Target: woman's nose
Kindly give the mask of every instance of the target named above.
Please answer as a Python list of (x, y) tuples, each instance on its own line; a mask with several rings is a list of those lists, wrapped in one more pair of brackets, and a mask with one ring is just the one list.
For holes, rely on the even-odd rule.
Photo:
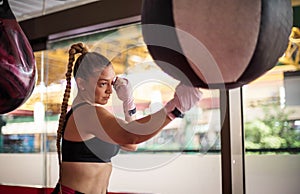
[(112, 84), (110, 84), (107, 86), (106, 93), (111, 94), (113, 89), (111, 88), (113, 88)]

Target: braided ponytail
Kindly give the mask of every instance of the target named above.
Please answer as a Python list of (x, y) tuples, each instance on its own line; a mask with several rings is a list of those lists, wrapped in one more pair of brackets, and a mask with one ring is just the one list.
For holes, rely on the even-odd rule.
[(60, 144), (62, 136), (63, 130), (64, 125), (67, 111), (68, 105), (68, 101), (70, 96), (71, 88), (71, 77), (73, 65), (73, 63), (75, 60), (75, 54), (80, 53), (83, 55), (87, 53), (88, 52), (86, 47), (84, 47), (82, 43), (77, 43), (79, 44), (73, 44), (70, 49), (69, 52), (69, 58), (67, 70), (66, 74), (66, 80), (67, 82), (64, 94), (63, 101), (61, 107), (61, 111), (58, 128), (57, 133), (57, 138), (56, 142), (57, 150), (59, 165), (59, 182), (61, 179), (61, 171), (62, 173), (61, 164), (61, 149)]

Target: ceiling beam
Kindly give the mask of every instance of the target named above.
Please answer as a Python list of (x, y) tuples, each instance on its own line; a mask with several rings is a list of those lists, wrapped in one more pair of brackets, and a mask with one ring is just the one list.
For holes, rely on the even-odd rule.
[(73, 8), (38, 17), (23, 21), (20, 22), (20, 25), (27, 37), (32, 46), (35, 51), (40, 50), (46, 49), (46, 43), (50, 35), (78, 29), (85, 27), (93, 26), (101, 24), (133, 17), (140, 16), (141, 12), (142, 0), (102, 0)]

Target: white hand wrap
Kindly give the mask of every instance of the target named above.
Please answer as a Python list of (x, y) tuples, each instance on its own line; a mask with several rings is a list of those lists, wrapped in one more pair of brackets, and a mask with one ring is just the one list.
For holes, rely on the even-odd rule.
[(127, 117), (131, 117), (136, 111), (136, 107), (134, 103), (132, 88), (129, 82), (126, 78), (123, 78), (117, 77), (113, 85), (113, 86), (116, 91), (118, 97), (123, 103), (123, 110), (125, 115), (125, 119)]
[(188, 86), (181, 83), (175, 88), (174, 98), (168, 102), (165, 106), (165, 109), (170, 119), (172, 120), (177, 117), (183, 118), (183, 113), (184, 113), (189, 110), (200, 100), (202, 96), (202, 92), (199, 89), (192, 86)]

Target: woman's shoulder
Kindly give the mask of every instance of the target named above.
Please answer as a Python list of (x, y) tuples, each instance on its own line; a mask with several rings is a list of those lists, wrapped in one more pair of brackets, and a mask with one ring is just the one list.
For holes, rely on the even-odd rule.
[(81, 117), (85, 118), (86, 122), (92, 122), (92, 123), (96, 121), (97, 122), (106, 123), (106, 122), (110, 123), (114, 121), (115, 120), (115, 116), (108, 110), (104, 107), (100, 105), (92, 104), (87, 105), (89, 106), (83, 106), (81, 107), (77, 110), (80, 116)]
[(73, 111), (77, 109), (78, 109), (78, 112), (84, 112), (88, 113), (88, 112), (90, 113), (95, 112), (93, 113), (100, 112), (109, 112), (102, 106), (97, 104), (93, 104), (88, 102), (83, 102), (73, 105), (72, 106)]
[[(72, 117), (73, 117), (75, 121), (79, 122), (79, 121), (83, 124), (87, 125), (91, 125), (96, 121), (97, 123), (99, 119), (100, 120), (104, 117), (106, 117), (110, 115), (110, 114), (104, 107), (98, 106), (88, 103), (82, 103), (79, 107), (77, 103), (75, 106), (72, 106)], [(73, 108), (74, 107), (76, 108)]]

